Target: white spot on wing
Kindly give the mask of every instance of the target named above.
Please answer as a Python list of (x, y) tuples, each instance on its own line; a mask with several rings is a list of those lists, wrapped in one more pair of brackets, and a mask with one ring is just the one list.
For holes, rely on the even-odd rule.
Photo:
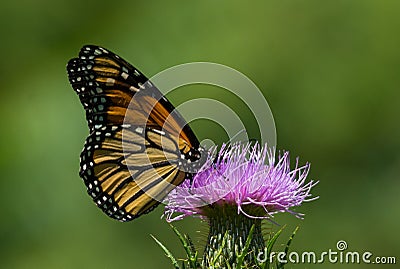
[(127, 73), (123, 72), (122, 71), (121, 76), (126, 80), (129, 76)]
[(165, 135), (165, 132), (163, 131), (158, 130), (154, 129), (153, 128), (153, 132), (157, 133), (161, 135)]
[(107, 78), (106, 85), (109, 86), (113, 86), (115, 83), (115, 79), (111, 78)]
[(137, 133), (142, 134), (143, 132), (143, 128), (141, 127), (137, 127), (135, 130)]
[(135, 92), (138, 92), (138, 89), (132, 86), (131, 85), (129, 89)]

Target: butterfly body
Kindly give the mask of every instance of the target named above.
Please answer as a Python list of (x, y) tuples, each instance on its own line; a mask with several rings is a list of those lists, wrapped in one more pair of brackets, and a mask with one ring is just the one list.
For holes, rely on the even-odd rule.
[(207, 159), (207, 153), (200, 145), (195, 135), (181, 115), (175, 110), (173, 105), (162, 94), (142, 73), (115, 54), (101, 47), (89, 45), (82, 48), (78, 58), (70, 59), (67, 68), (70, 83), (78, 95), (86, 113), (86, 118), (90, 133), (86, 140), (85, 145), (80, 157), (80, 175), (86, 185), (88, 193), (96, 204), (109, 216), (120, 221), (128, 221), (140, 216), (154, 209), (165, 197), (171, 190), (180, 184), (186, 179), (192, 179), (193, 175), (200, 169)]

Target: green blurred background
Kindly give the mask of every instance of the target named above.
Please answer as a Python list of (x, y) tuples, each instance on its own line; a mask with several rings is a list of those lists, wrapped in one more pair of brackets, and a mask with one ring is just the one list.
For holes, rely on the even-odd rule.
[[(88, 43), (101, 45), (121, 55), (149, 76), (174, 65), (195, 61), (217, 62), (239, 70), (255, 82), (268, 100), (277, 125), (278, 148), (290, 150), (292, 154), (312, 163), (310, 178), (320, 180), (313, 193), (321, 198), (298, 209), (307, 215), (303, 221), (287, 215), (278, 216), (276, 222), (289, 225), (286, 235), (299, 223), (301, 228), (293, 244), (294, 249), (320, 252), (335, 248), (337, 240), (346, 240), (350, 250), (371, 251), (376, 255), (400, 257), (400, 236), (397, 228), (400, 218), (400, 126), (399, 122), (400, 108), (400, 2), (396, 0), (378, 1), (255, 1), (238, 3), (230, 1), (153, 1), (148, 4), (131, 1), (5, 1), (1, 3), (1, 60), (0, 65), (1, 89), (0, 111), (2, 116), (1, 147), (1, 192), (2, 216), (0, 224), (0, 263), (2, 268), (172, 268), (160, 249), (148, 235), (153, 234), (179, 256), (184, 255), (177, 240), (164, 220), (160, 220), (162, 208), (130, 223), (120, 223), (109, 219), (92, 203), (78, 174), (80, 152), (88, 132), (79, 100), (68, 83), (65, 66), (69, 59), (76, 56), (81, 46)], [(206, 226), (197, 220), (186, 220), (176, 224), (204, 242)], [(299, 264), (292, 268), (364, 268), (365, 265), (342, 265), (325, 263), (317, 265)], [(198, 135), (218, 139), (220, 132), (197, 125), (193, 127)], [(221, 90), (216, 96), (229, 105), (230, 100)], [(180, 93), (169, 96), (172, 103), (181, 103)], [(206, 91), (194, 96), (184, 95), (185, 100), (207, 96)], [(251, 119), (251, 115), (244, 111), (244, 120)], [(384, 268), (397, 268), (394, 264)]]

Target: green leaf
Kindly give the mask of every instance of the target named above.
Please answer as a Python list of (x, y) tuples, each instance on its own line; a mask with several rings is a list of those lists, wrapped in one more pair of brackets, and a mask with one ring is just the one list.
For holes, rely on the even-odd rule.
[(286, 245), (285, 250), (286, 255), (287, 255), (289, 248), (289, 247), (291, 243), (299, 228), (299, 226), (297, 226), (289, 239)]
[(170, 224), (170, 226), (176, 235), (177, 235), (181, 242), (184, 248), (187, 255), (189, 264), (191, 268), (198, 268), (199, 266), (197, 259), (198, 254), (190, 238), (185, 234), (182, 235), (177, 229), (176, 227)]
[(285, 229), (286, 225), (281, 228), (281, 229), (276, 232), (270, 240), (268, 240), (266, 248), (266, 254), (265, 252), (266, 257), (266, 261), (264, 265), (264, 268), (269, 268), (270, 264), (270, 255), (272, 251), (272, 249), (278, 238), (284, 229)]
[(193, 268), (197, 268), (201, 265), (198, 262), (198, 252), (197, 252), (193, 243), (191, 239), (188, 235), (184, 234), (184, 236), (188, 243), (191, 251), (191, 252), (195, 254), (188, 259), (191, 261), (189, 261), (192, 267)]
[[(297, 226), (290, 237), (286, 245), (284, 252), (285, 252), (285, 256), (287, 257), (289, 250), (290, 245), (299, 228), (299, 226)], [(284, 269), (285, 263), (278, 263), (278, 261), (276, 261), (277, 269)]]
[(164, 251), (167, 257), (171, 260), (172, 264), (173, 265), (175, 269), (180, 269), (180, 267), (177, 261), (171, 252), (159, 241), (152, 235), (150, 235), (156, 242)]
[(255, 227), (255, 225), (253, 224), (249, 232), (249, 234), (246, 240), (246, 241), (245, 245), (242, 251), (238, 256), (237, 254), (236, 265), (237, 265), (236, 268), (242, 268), (242, 265), (244, 261), (245, 256), (248, 254), (248, 250), (252, 239), (253, 239), (253, 234)]

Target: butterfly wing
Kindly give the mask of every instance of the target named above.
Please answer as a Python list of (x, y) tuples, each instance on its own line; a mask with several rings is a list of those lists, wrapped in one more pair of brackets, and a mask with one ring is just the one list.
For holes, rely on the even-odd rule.
[(173, 188), (181, 183), (189, 175), (180, 169), (184, 155), (191, 151), (199, 149), (199, 143), (194, 134), (181, 115), (175, 110), (173, 106), (161, 93), (142, 73), (115, 54), (101, 47), (89, 45), (82, 48), (78, 57), (69, 61), (67, 68), (70, 83), (77, 93), (86, 112), (86, 117), (90, 132), (81, 155), (80, 164), (80, 175), (84, 180), (88, 192), (95, 202), (107, 215), (121, 221), (127, 221), (135, 218), (154, 209), (159, 203)]

